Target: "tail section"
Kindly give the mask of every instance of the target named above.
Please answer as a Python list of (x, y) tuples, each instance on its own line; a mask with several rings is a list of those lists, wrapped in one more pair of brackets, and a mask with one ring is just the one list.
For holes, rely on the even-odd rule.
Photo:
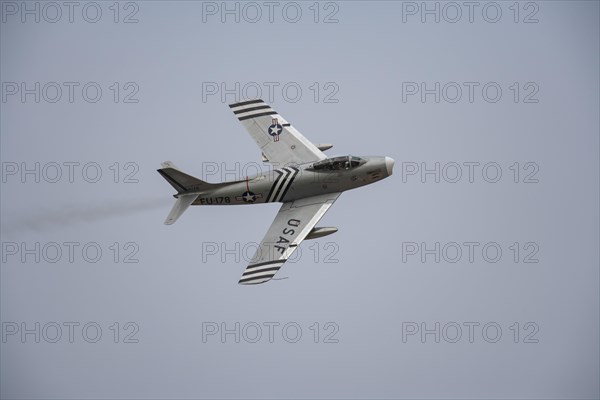
[(211, 184), (184, 173), (179, 170), (171, 161), (166, 161), (161, 164), (162, 168), (157, 170), (177, 191), (179, 194), (192, 191), (197, 192), (209, 189), (218, 185)]
[(173, 207), (164, 223), (166, 225), (171, 225), (175, 223), (177, 219), (181, 216), (198, 196), (197, 194), (185, 194), (178, 197)]
[(173, 187), (177, 190), (178, 194), (174, 196), (177, 200), (164, 223), (164, 224), (169, 225), (173, 224), (182, 215), (198, 196), (198, 193), (210, 189), (220, 186), (220, 184), (211, 184), (184, 173), (179, 170), (171, 161), (166, 161), (161, 164), (162, 168), (157, 170)]

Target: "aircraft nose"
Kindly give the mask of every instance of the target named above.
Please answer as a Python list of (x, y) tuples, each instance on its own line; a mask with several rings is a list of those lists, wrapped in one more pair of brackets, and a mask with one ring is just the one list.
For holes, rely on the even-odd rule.
[(385, 163), (388, 174), (388, 175), (392, 175), (392, 173), (394, 165), (394, 159), (391, 158), (386, 156), (385, 159)]

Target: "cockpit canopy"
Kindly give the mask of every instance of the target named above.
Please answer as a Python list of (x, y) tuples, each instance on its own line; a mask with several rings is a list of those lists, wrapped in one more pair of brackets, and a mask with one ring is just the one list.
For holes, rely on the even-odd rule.
[(314, 163), (309, 169), (317, 171), (328, 171), (347, 170), (358, 167), (366, 162), (366, 161), (358, 157), (352, 156), (342, 156), (338, 157), (330, 158)]

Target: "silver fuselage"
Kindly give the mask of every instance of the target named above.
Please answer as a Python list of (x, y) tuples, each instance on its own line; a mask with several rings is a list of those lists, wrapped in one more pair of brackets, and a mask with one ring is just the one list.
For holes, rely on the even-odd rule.
[(360, 158), (365, 161), (362, 165), (334, 170), (313, 170), (313, 163), (283, 168), (274, 169), (266, 173), (251, 176), (244, 180), (231, 182), (227, 182), (221, 186), (198, 192), (198, 196), (192, 205), (233, 205), (278, 202), (286, 202), (327, 193), (341, 192), (370, 184), (386, 178), (392, 174), (394, 160), (388, 157), (370, 156)]

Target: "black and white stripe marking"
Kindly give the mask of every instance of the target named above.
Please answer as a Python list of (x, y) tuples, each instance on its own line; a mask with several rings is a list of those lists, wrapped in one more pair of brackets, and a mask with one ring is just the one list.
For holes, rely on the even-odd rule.
[(291, 174), (284, 184), (281, 194), (276, 201), (282, 201), (285, 196), (292, 185), (293, 182), (296, 177), (299, 173), (299, 169), (294, 167), (290, 167), (292, 171)]
[(292, 184), (299, 172), (299, 169), (294, 167), (288, 167), (281, 170), (275, 170), (279, 175), (276, 179), (271, 188), (269, 194), (266, 199), (266, 202), (280, 202), (284, 198)]
[(248, 119), (256, 118), (262, 116), (275, 115), (278, 113), (267, 104), (260, 100), (250, 100), (229, 105), (229, 106), (237, 117), (241, 121)]
[(242, 276), (238, 283), (241, 284), (256, 284), (264, 282), (269, 280), (272, 278), (285, 262), (287, 260), (273, 260), (248, 266)]

